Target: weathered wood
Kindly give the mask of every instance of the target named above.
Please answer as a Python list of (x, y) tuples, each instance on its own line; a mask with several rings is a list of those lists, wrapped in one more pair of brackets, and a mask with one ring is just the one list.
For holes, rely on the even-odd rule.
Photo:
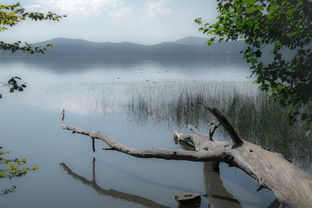
[(186, 193), (184, 194), (179, 194), (175, 195), (175, 198), (178, 203), (180, 208), (196, 208), (200, 207), (201, 201), (201, 195), (192, 193)]
[(121, 144), (106, 135), (90, 131), (86, 131), (76, 127), (68, 126), (64, 124), (65, 113), (62, 111), (61, 126), (63, 129), (68, 130), (103, 141), (109, 146), (108, 150), (115, 150), (135, 157), (146, 158), (158, 158), (172, 160), (179, 160), (198, 161), (209, 162), (207, 161), (224, 162), (240, 169), (258, 181), (259, 185), (259, 190), (263, 188), (267, 188), (274, 192), (279, 201), (290, 207), (299, 208), (310, 208), (312, 205), (312, 176), (302, 170), (283, 158), (280, 154), (266, 150), (257, 145), (251, 143), (241, 139), (225, 117), (218, 109), (206, 103), (202, 103), (218, 120), (233, 140), (228, 142), (213, 141), (212, 137), (216, 127), (210, 130), (208, 135), (203, 134), (198, 131), (195, 126), (188, 126), (194, 134), (185, 134), (178, 132), (173, 132), (175, 143), (183, 143), (194, 147), (195, 150), (148, 149), (141, 150)]
[(218, 109), (211, 105), (202, 101), (200, 101), (201, 104), (215, 116), (222, 125), (227, 132), (228, 132), (231, 138), (236, 145), (241, 145), (243, 142), (243, 140), (239, 137), (234, 128), (230, 124), (226, 118)]

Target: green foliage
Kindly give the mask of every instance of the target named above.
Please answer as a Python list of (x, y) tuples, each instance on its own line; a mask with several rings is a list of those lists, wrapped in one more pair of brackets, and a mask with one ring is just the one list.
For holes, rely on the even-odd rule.
[[(16, 177), (20, 177), (25, 175), (29, 172), (34, 170), (38, 170), (38, 167), (36, 166), (29, 167), (25, 167), (26, 161), (27, 163), (27, 158), (17, 159), (19, 158), (9, 158), (4, 155), (10, 154), (9, 153), (9, 151), (3, 151), (2, 147), (0, 147), (0, 179), (5, 178), (12, 179), (10, 178)], [(1, 195), (6, 195), (15, 191), (16, 190), (16, 186), (11, 186), (13, 187), (3, 190), (0, 194)]]
[[(41, 21), (45, 20), (58, 21), (62, 18), (67, 16), (63, 15), (63, 16), (50, 12), (46, 13), (34, 12), (28, 12), (22, 7), (20, 3), (14, 3), (16, 4), (6, 5), (0, 4), (0, 32), (6, 30), (10, 27), (16, 26), (18, 23), (26, 20)], [(44, 47), (39, 46), (35, 46), (26, 42), (23, 44), (19, 41), (12, 43), (7, 43), (3, 41), (0, 41), (0, 50), (4, 50), (11, 51), (12, 53), (20, 51), (31, 54), (39, 53), (44, 55), (49, 47), (53, 48), (55, 46), (52, 44), (48, 44)], [(18, 77), (13, 77), (7, 82), (2, 85), (10, 87), (10, 93), (17, 91), (23, 91), (26, 87), (26, 83), (19, 84), (17, 80), (22, 80)], [(2, 94), (0, 92), (0, 99), (2, 98)]]
[[(59, 21), (63, 16), (55, 14), (50, 12), (46, 13), (34, 12), (28, 12), (18, 3), (10, 5), (4, 5), (0, 4), (0, 32), (8, 29), (8, 27), (12, 27), (17, 25), (20, 22), (27, 20), (40, 21), (44, 20)], [(20, 40), (12, 44), (4, 42), (5, 41), (0, 41), (0, 49), (9, 51), (14, 52), (19, 51), (26, 52), (31, 54), (38, 53), (42, 53), (42, 54), (46, 53), (48, 47), (55, 47), (51, 44), (49, 44), (45, 47), (35, 46), (26, 42), (25, 44), (22, 44)]]
[[(0, 178), (8, 178), (10, 179), (14, 177), (19, 177), (24, 175), (28, 173), (30, 171), (39, 169), (35, 166), (29, 167), (24, 167), (27, 161), (27, 158), (20, 159), (14, 158), (15, 159), (6, 158), (5, 155), (10, 153), (8, 152), (10, 151), (3, 151), (2, 147), (0, 147)], [(4, 169), (3, 167), (4, 165)]]
[[(20, 77), (12, 77), (7, 83), (3, 83), (3, 86), (6, 86), (10, 88), (10, 93), (14, 92), (15, 91), (23, 92), (24, 90), (27, 86), (27, 84), (25, 83), (20, 84), (18, 80), (22, 80), (21, 79)], [(0, 98), (2, 98), (2, 94), (0, 92)]]
[(24, 89), (25, 88), (27, 87), (26, 83), (22, 84), (18, 84), (18, 81), (16, 80), (21, 80), (21, 78), (19, 77), (12, 77), (9, 81), (8, 79), (7, 86), (11, 87), (10, 88), (10, 93), (13, 93), (14, 91), (18, 91), (22, 92)]
[[(242, 52), (246, 61), (251, 65), (252, 75), (256, 75), (256, 81), (262, 90), (266, 91), (274, 100), (284, 106), (291, 106), (292, 110), (289, 113), (290, 122), (294, 122), (298, 118), (307, 122), (312, 128), (312, 112), (306, 112), (303, 110), (305, 105), (311, 104), (312, 98), (312, 2), (307, 0), (218, 0), (218, 5), (217, 9), (219, 13), (216, 23), (212, 24), (203, 22), (200, 17), (194, 21), (202, 26), (198, 29), (205, 34), (213, 36), (206, 44), (210, 45), (218, 38), (219, 42), (226, 41), (235, 41), (243, 39), (249, 46), (246, 50)], [(264, 61), (263, 56), (271, 55), (273, 57), (271, 61)], [(270, 48), (269, 54), (265, 54), (265, 47)]]
[[(3, 86), (6, 86), (10, 88), (9, 92), (12, 93), (16, 91), (22, 92), (27, 87), (27, 83), (19, 83), (21, 79), (20, 77), (13, 77), (6, 82), (8, 83), (3, 83)], [(0, 94), (0, 98), (2, 98), (2, 94)]]

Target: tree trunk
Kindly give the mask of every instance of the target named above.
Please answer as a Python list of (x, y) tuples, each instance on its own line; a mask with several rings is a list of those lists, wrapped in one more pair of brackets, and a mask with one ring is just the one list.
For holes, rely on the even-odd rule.
[(213, 141), (213, 135), (218, 125), (209, 130), (209, 135), (201, 134), (194, 126), (188, 126), (194, 134), (183, 134), (179, 132), (173, 132), (175, 143), (183, 143), (194, 147), (194, 150), (149, 149), (141, 150), (121, 144), (106, 135), (90, 131), (86, 131), (76, 127), (63, 125), (65, 115), (64, 111), (62, 112), (61, 125), (63, 129), (88, 136), (92, 138), (104, 141), (109, 147), (103, 150), (115, 150), (135, 157), (144, 158), (158, 158), (172, 160), (177, 160), (200, 161), (206, 162), (213, 161), (218, 163), (223, 162), (235, 167), (239, 168), (258, 181), (259, 185), (258, 189), (267, 188), (274, 192), (279, 201), (288, 206), (296, 208), (308, 208), (312, 206), (312, 176), (302, 170), (283, 158), (279, 153), (268, 151), (257, 145), (253, 144), (241, 139), (222, 113), (214, 107), (206, 103), (202, 102), (206, 109), (210, 111), (219, 121), (229, 135), (232, 140), (228, 142)]

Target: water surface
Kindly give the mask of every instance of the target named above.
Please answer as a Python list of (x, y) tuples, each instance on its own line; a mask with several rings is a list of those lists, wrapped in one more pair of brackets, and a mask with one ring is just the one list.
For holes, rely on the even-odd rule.
[[(174, 105), (180, 99), (185, 103), (189, 98), (184, 94), (213, 95), (221, 99), (237, 95), (255, 99), (259, 93), (249, 77), (248, 65), (234, 58), (189, 59), (117, 60), (109, 60), (75, 57), (61, 59), (40, 57), (42, 58), (1, 58), (0, 73), (1, 80), (7, 80), (12, 76), (21, 76), (28, 86), (25, 92), (12, 94), (5, 93), (0, 105), (1, 146), (11, 150), (11, 155), (30, 158), (29, 165), (36, 164), (40, 169), (23, 177), (10, 180), (1, 180), (1, 189), (16, 185), (17, 192), (1, 197), (1, 208), (26, 207), (177, 207), (173, 195), (188, 192), (204, 194), (201, 207), (206, 207), (210, 204), (213, 208), (240, 207), (278, 207), (274, 194), (267, 190), (255, 191), (258, 187), (256, 182), (240, 170), (221, 164), (219, 172), (213, 171), (210, 163), (159, 160), (155, 159), (138, 159), (117, 152), (100, 150), (106, 145), (96, 141), (96, 153), (92, 151), (91, 141), (88, 137), (72, 134), (59, 128), (59, 117), (62, 109), (66, 110), (66, 123), (86, 129), (100, 131), (122, 143), (139, 148), (177, 148), (172, 139), (172, 131), (177, 130), (187, 133), (187, 123), (197, 123), (201, 131), (207, 131), (208, 121), (200, 117), (185, 116), (185, 107), (178, 108)], [(221, 131), (216, 135), (216, 139), (227, 140), (226, 136)], [(177, 113), (177, 109), (182, 109), (181, 114)]]

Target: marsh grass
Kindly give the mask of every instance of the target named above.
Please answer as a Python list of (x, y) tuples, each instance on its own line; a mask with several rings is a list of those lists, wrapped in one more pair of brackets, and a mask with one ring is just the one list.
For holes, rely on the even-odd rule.
[[(260, 92), (254, 84), (249, 82), (218, 82), (193, 81), (189, 82), (174, 82), (151, 84), (140, 91), (131, 99), (128, 107), (130, 114), (138, 122), (167, 122), (168, 124), (178, 128), (185, 128), (189, 124), (194, 124), (200, 127), (208, 128), (211, 124), (216, 122), (212, 115), (198, 102), (201, 99), (217, 107), (226, 115), (241, 137), (251, 142), (258, 144), (267, 149), (281, 153), (287, 158), (293, 161), (304, 168), (309, 169), (310, 164), (312, 139), (311, 135), (307, 135), (307, 129), (299, 122), (290, 126), (286, 116), (288, 109), (280, 106), (267, 97), (264, 93)], [(216, 138), (220, 140), (224, 139), (228, 139), (225, 132), (220, 128)]]

